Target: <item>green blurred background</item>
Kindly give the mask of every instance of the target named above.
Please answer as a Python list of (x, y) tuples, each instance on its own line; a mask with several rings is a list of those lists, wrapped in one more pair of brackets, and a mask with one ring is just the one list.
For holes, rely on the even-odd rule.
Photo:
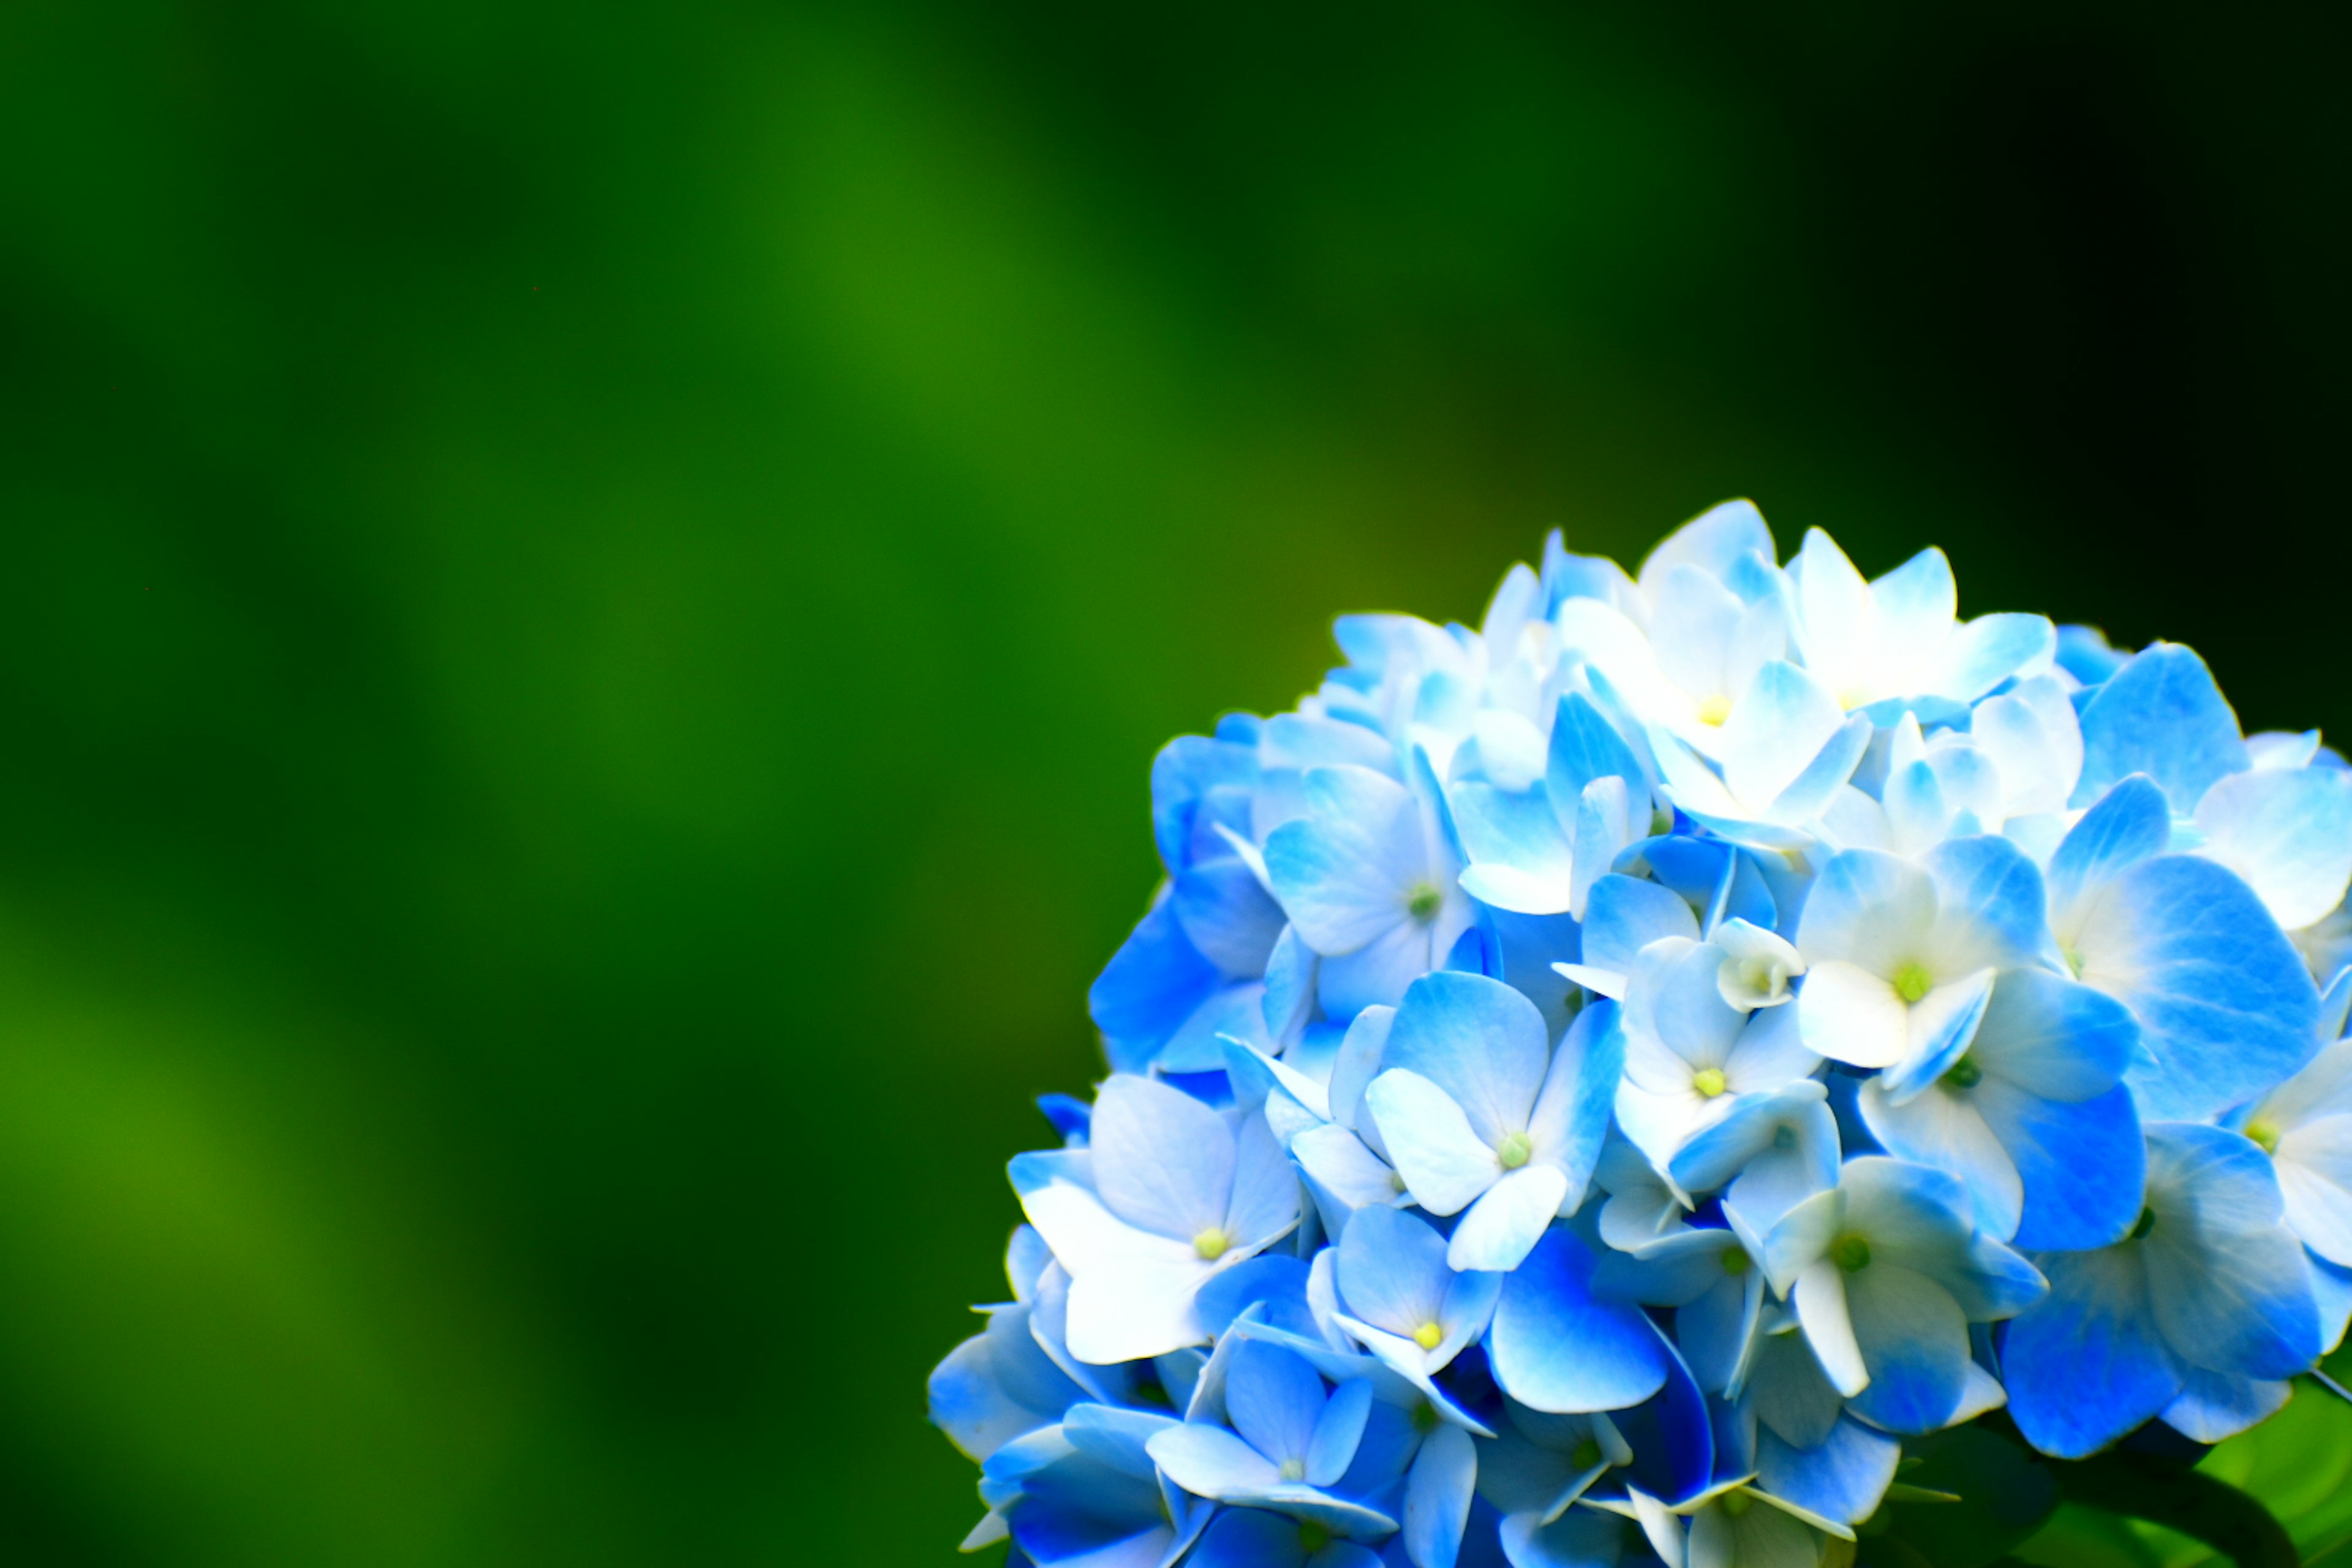
[(2106, 6), (1107, 7), (1052, 0), (835, 5), (9, 0), (0, 25), (0, 1559), (34, 1564), (943, 1563), (976, 1512), (968, 1465), (922, 1423), (922, 1374), (1001, 1290), (1004, 1156), (1048, 1137), (1027, 1098), (1097, 1070), (1083, 992), (1151, 888), (1145, 770), (1157, 744), (1232, 706), (1282, 707), (1315, 680), (1335, 611), (1381, 606), (1465, 618), (1549, 524), (1625, 559), (1705, 503), (1753, 493), (1789, 544), (1825, 524), (1874, 572), (1933, 541), (1952, 552), (1972, 610), (2032, 607), (2200, 646), (2254, 725), (2352, 724), (2343, 672), (2347, 113), (2333, 42), (2259, 16)]

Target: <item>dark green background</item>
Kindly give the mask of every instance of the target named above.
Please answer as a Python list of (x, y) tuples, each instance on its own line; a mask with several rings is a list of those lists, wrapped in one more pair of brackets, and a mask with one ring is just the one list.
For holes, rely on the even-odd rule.
[(1753, 493), (1789, 544), (1825, 524), (1874, 572), (1931, 541), (1953, 552), (1970, 611), (2028, 606), (2199, 645), (2256, 725), (2352, 722), (2343, 661), (2346, 104), (2333, 41), (2254, 16), (2037, 5), (1561, 8), (837, 5), (12, 0), (0, 12), (0, 1557), (26, 1563), (942, 1563), (976, 1511), (969, 1467), (922, 1423), (922, 1373), (1001, 1289), (1004, 1156), (1047, 1136), (1026, 1098), (1096, 1069), (1083, 991), (1150, 891), (1146, 763), (1166, 736), (1309, 688), (1335, 612), (1379, 605), (1467, 617), (1549, 524), (1625, 558), (1706, 502)]

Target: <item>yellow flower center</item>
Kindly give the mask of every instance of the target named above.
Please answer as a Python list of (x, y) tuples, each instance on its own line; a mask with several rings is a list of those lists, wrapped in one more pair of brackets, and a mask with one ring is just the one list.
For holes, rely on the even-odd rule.
[(1197, 1234), (1192, 1243), (1197, 1256), (1204, 1261), (1213, 1261), (1223, 1256), (1233, 1246), (1233, 1240), (1224, 1229), (1219, 1226), (1212, 1226)]
[(2275, 1153), (2281, 1136), (2280, 1131), (2274, 1123), (2265, 1119), (2258, 1118), (2248, 1122), (2243, 1130), (2244, 1135), (2269, 1153)]
[(1899, 966), (1892, 979), (1896, 993), (1906, 1005), (1916, 1005), (1934, 988), (1933, 977), (1924, 966), (1914, 961)]
[(1719, 693), (1708, 696), (1700, 703), (1697, 715), (1699, 721), (1709, 726), (1720, 726), (1727, 720), (1732, 709), (1731, 700)]
[(1496, 1160), (1507, 1170), (1515, 1170), (1527, 1164), (1532, 1154), (1532, 1142), (1525, 1131), (1514, 1131), (1505, 1135), (1496, 1149)]
[(1696, 1070), (1692, 1077), (1692, 1086), (1701, 1096), (1710, 1099), (1719, 1096), (1727, 1090), (1727, 1078), (1719, 1068), (1709, 1067)]
[(1444, 1331), (1440, 1324), (1433, 1321), (1423, 1324), (1412, 1335), (1413, 1342), (1425, 1351), (1434, 1351), (1444, 1340)]

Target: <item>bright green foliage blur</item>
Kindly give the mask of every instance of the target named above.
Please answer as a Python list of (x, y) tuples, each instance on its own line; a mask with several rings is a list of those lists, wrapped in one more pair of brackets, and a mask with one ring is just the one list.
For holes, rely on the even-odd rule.
[(1083, 992), (1150, 892), (1146, 766), (1165, 737), (1312, 686), (1334, 612), (1383, 606), (1465, 618), (1549, 524), (1624, 558), (1707, 502), (1753, 493), (1790, 545), (1822, 523), (1874, 572), (1931, 541), (1952, 551), (1970, 611), (2027, 607), (2198, 645), (2254, 725), (2352, 725), (2342, 647), (2346, 132), (2336, 51), (2257, 18), (2106, 6), (1106, 6), (1047, 0), (838, 5), (13, 0), (0, 10), (0, 1556), (35, 1564), (944, 1563), (976, 1512), (970, 1467), (922, 1423), (922, 1374), (1002, 1289), (1005, 1156), (1050, 1137), (1027, 1098), (1097, 1070)]

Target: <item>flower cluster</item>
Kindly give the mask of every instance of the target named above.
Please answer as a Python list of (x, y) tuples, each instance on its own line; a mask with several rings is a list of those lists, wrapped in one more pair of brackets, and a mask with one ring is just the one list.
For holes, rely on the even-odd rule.
[(2312, 733), (2245, 735), (2197, 654), (2167, 643), (2126, 655), (2094, 630), (2009, 613), (1960, 621), (1948, 562), (1933, 549), (1872, 582), (1819, 530), (1784, 566), (1755, 507), (1729, 502), (1668, 537), (1633, 575), (1548, 540), (1541, 571), (1513, 567), (1477, 630), (1383, 614), (1338, 622), (1345, 663), (1294, 711), (1171, 742), (1152, 768), (1152, 824), (1168, 879), (1089, 995), (1112, 1071), (1091, 1102), (1047, 1097), (1065, 1145), (1011, 1163), (1025, 1216), (1007, 1258), (1013, 1295), (931, 1376), (932, 1418), (983, 1468), (978, 1546), (1010, 1534), (1013, 1562), (1100, 1568), (1443, 1568), (1835, 1563), (1894, 1485), (1904, 1443), (1998, 1408), (2042, 1452), (2081, 1458), (2154, 1420), (2208, 1443), (2260, 1422), (2342, 1334), (2352, 1307), (2351, 771)]

